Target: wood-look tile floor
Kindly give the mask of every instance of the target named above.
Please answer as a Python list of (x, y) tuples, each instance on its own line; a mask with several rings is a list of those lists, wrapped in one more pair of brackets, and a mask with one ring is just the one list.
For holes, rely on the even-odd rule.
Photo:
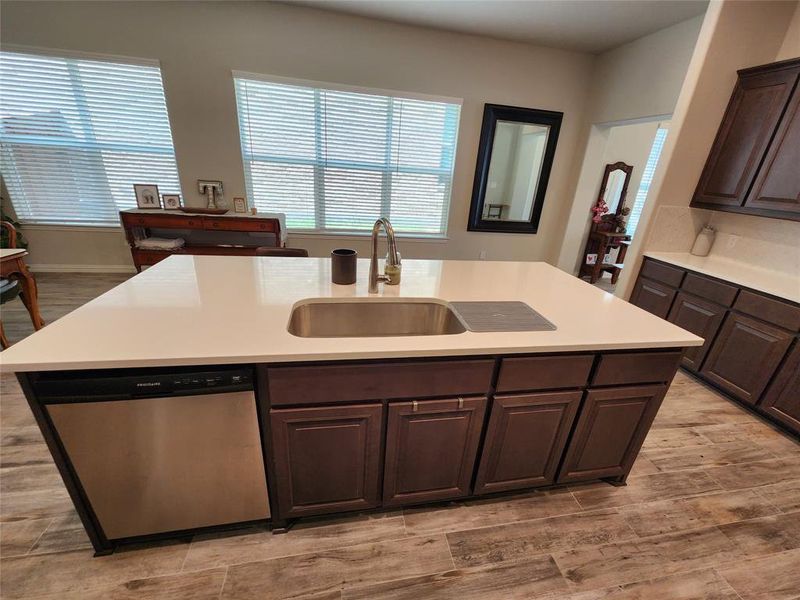
[[(92, 551), (14, 378), (3, 376), (0, 405), (0, 594), (3, 598), (92, 599), (122, 598), (215, 599), (479, 599), (657, 600), (662, 599), (787, 600), (800, 598), (800, 445), (683, 373), (677, 375), (625, 488), (594, 483), (436, 506), (302, 522), (286, 535), (274, 536), (258, 527), (227, 535), (198, 535), (192, 541), (124, 550), (108, 557), (92, 558)], [(126, 276), (40, 275), (40, 295), (49, 321), (123, 280)], [(3, 310), (3, 319), (12, 338), (26, 334), (26, 313)]]

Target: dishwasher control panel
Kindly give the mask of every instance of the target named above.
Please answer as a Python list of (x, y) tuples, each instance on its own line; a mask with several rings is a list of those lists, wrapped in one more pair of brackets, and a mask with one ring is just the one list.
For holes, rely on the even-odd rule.
[(173, 396), (252, 390), (254, 383), (254, 370), (248, 367), (220, 367), (213, 369), (199, 369), (184, 368), (172, 370), (153, 369), (119, 370), (84, 372), (63, 372), (55, 376), (45, 376), (34, 379), (33, 384), (37, 397), (44, 402), (62, 402), (67, 401), (128, 399), (140, 397)]

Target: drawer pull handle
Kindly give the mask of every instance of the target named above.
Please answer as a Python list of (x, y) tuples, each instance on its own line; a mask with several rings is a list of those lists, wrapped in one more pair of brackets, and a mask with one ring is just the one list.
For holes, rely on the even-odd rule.
[(412, 401), (412, 410), (413, 412), (417, 412), (418, 410), (418, 401)]
[(458, 407), (459, 409), (463, 409), (464, 407), (464, 399), (461, 397), (459, 397), (458, 400)]

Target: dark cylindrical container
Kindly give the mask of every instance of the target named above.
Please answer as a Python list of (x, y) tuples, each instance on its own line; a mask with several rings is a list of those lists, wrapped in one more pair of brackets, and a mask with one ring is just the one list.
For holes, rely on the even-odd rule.
[(332, 267), (331, 271), (332, 275), (332, 282), (335, 284), (345, 285), (354, 284), (356, 280), (357, 251), (350, 249), (334, 249), (331, 253)]

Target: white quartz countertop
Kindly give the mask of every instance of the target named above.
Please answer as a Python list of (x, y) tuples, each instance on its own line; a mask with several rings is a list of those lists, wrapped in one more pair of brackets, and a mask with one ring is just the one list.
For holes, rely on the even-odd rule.
[(688, 253), (656, 252), (647, 251), (643, 255), (683, 268), (714, 277), (784, 299), (800, 303), (800, 264), (796, 265), (795, 272), (787, 272), (768, 269), (728, 258), (711, 255), (705, 257), (695, 256)]
[(380, 287), (379, 297), (437, 298), (447, 301), (522, 300), (557, 326), (556, 331), (485, 333), (467, 332), (451, 335), (359, 338), (300, 338), (288, 333), (287, 326), (293, 305), (302, 299), (326, 297), (367, 297), (368, 259), (358, 261), (358, 283), (344, 287), (331, 284), (329, 258), (243, 257), (173, 255), (0, 353), (2, 371), (25, 371), (154, 366), (198, 365), (429, 356), (531, 353), (696, 346), (702, 339), (543, 262), (524, 262), (404, 260), (401, 285)]

